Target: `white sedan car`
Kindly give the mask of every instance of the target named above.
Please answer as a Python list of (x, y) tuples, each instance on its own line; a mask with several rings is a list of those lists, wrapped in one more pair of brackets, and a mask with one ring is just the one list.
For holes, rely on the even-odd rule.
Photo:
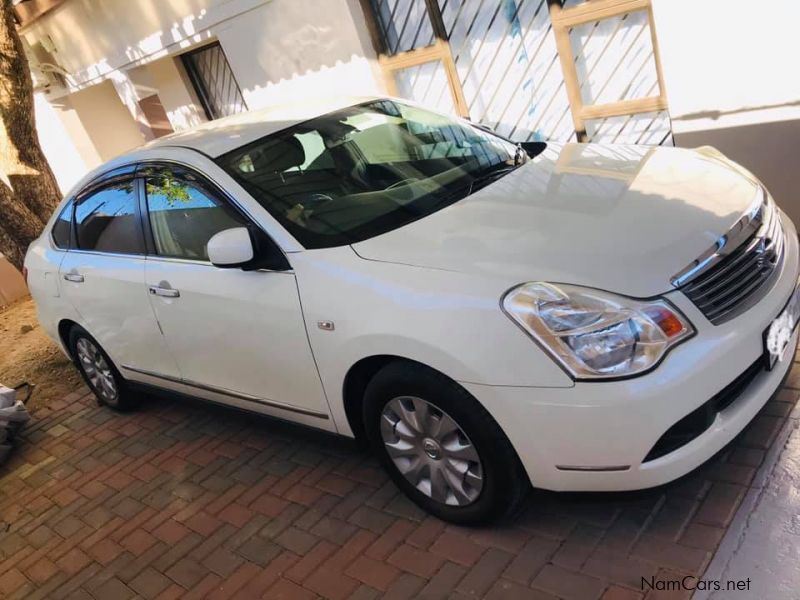
[(514, 144), (483, 128), (394, 99), (365, 98), (279, 108), (237, 116), (166, 137), (108, 163), (84, 178), (67, 196), (26, 258), (27, 277), (43, 326), (75, 362), (99, 400), (113, 408), (128, 408), (141, 385), (182, 393), (368, 441), (398, 486), (417, 503), (440, 518), (463, 523), (492, 519), (512, 511), (530, 485), (552, 490), (626, 490), (660, 485), (693, 470), (733, 439), (776, 391), (790, 367), (797, 340), (798, 235), (756, 178), (712, 149), (690, 150), (625, 146)]

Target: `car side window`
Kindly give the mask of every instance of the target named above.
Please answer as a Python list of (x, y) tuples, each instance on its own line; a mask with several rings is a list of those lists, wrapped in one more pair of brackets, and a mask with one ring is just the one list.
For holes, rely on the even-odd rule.
[(75, 208), (76, 244), (77, 249), (122, 254), (144, 254), (144, 246), (140, 223), (137, 212), (137, 196), (134, 185), (134, 180), (129, 180), (110, 183), (98, 190), (91, 192), (79, 201)]
[(54, 224), (51, 233), (54, 244), (60, 249), (69, 249), (71, 241), (71, 233), (74, 203), (71, 199), (61, 212)]
[(211, 237), (222, 231), (247, 225), (247, 221), (225, 201), (218, 198), (214, 191), (194, 174), (183, 168), (145, 169), (145, 185), (150, 226), (157, 256), (197, 260), (208, 260), (207, 244)]

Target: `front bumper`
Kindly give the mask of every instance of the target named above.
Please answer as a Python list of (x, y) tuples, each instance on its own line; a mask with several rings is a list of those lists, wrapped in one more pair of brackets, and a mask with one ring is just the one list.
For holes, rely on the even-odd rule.
[(705, 462), (740, 433), (776, 391), (791, 367), (799, 331), (794, 332), (787, 357), (770, 371), (761, 370), (716, 417), (708, 429), (688, 443), (660, 457), (644, 461), (651, 449), (668, 429), (722, 391), (762, 356), (764, 351), (763, 332), (785, 306), (797, 283), (799, 270), (797, 233), (786, 218), (787, 245), (781, 272), (760, 302), (738, 317), (714, 327), (684, 295), (675, 291), (666, 296), (696, 325), (697, 336), (673, 349), (657, 369), (643, 376), (622, 381), (578, 382), (571, 388), (523, 388), (462, 384), (489, 409), (509, 438), (536, 488), (562, 491), (603, 491), (639, 489), (660, 485), (680, 477)]

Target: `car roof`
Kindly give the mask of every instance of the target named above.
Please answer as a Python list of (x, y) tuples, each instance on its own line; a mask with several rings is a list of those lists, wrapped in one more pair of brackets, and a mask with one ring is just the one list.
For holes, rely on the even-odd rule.
[(148, 143), (143, 147), (149, 149), (167, 146), (178, 146), (192, 148), (214, 158), (268, 135), (328, 113), (361, 103), (381, 99), (376, 96), (344, 96), (281, 104), (206, 122), (199, 126), (162, 137)]

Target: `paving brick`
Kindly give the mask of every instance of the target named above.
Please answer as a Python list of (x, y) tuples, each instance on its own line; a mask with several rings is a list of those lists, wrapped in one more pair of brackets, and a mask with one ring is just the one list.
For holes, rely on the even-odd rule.
[(269, 517), (277, 517), (286, 509), (289, 503), (285, 500), (274, 496), (265, 494), (259, 497), (250, 504), (249, 508), (256, 512), (263, 514)]
[(143, 530), (139, 529), (126, 536), (121, 542), (121, 545), (135, 556), (139, 556), (148, 550), (157, 540), (155, 537)]
[(238, 556), (223, 548), (218, 548), (210, 554), (203, 560), (202, 564), (213, 572), (224, 578), (231, 576), (234, 572), (244, 561)]
[(109, 539), (102, 539), (86, 548), (86, 551), (94, 560), (103, 565), (107, 565), (119, 556), (124, 551), (122, 547)]
[(207, 569), (195, 561), (190, 559), (181, 559), (174, 564), (165, 574), (171, 579), (186, 589), (190, 589), (200, 582), (207, 573)]
[(338, 547), (324, 540), (318, 543), (318, 544), (291, 568), (287, 572), (287, 576), (293, 580), (299, 582), (303, 581), (317, 568), (337, 551)]
[(200, 511), (187, 519), (185, 525), (190, 529), (205, 537), (212, 535), (222, 524), (220, 520), (207, 513)]
[(715, 551), (726, 531), (724, 528), (711, 526), (698, 523), (690, 523), (678, 542), (683, 545), (710, 551)]
[(366, 584), (372, 587), (383, 591), (387, 591), (392, 582), (400, 575), (400, 570), (392, 566), (365, 556), (360, 556), (346, 569), (345, 574)]
[(147, 568), (138, 575), (128, 584), (131, 589), (145, 598), (156, 598), (163, 592), (172, 585), (172, 581), (159, 572), (152, 568)]
[(675, 569), (691, 573), (700, 573), (705, 566), (709, 558), (709, 553), (703, 550), (678, 544), (654, 536), (644, 535), (633, 549), (634, 556), (658, 565), (666, 565)]
[(558, 600), (556, 597), (541, 591), (525, 587), (513, 582), (501, 579), (496, 581), (484, 598), (487, 600)]
[(511, 554), (501, 550), (490, 548), (483, 555), (477, 563), (469, 570), (467, 574), (460, 582), (457, 587), (458, 590), (468, 595), (475, 596), (483, 596), (506, 568), (513, 558)]
[(314, 592), (305, 589), (289, 580), (281, 578), (261, 597), (272, 600), (314, 600), (317, 596)]
[(643, 598), (637, 577), (656, 572), (662, 578), (702, 572), (799, 393), (783, 392), (766, 406), (747, 431), (709, 463), (676, 482), (652, 491), (606, 495), (535, 493), (524, 513), (500, 527), (467, 528), (444, 524), (408, 502), (370, 457), (273, 423), (191, 403), (155, 403), (139, 413), (122, 416), (100, 409), (84, 391), (59, 409), (34, 418), (11, 463), (6, 465), (0, 490), (0, 521), (11, 524), (11, 530), (0, 532), (0, 597), (58, 600), (71, 596), (78, 598), (184, 598), (332, 597), (375, 598), (598, 598), (624, 600)]
[(361, 528), (370, 530), (377, 534), (382, 534), (397, 520), (393, 516), (367, 506), (362, 506), (351, 514), (348, 520), (351, 523)]
[(439, 568), (444, 561), (442, 558), (428, 552), (420, 550), (404, 543), (396, 549), (388, 558), (389, 563), (405, 571), (426, 579), (429, 579)]
[(0, 574), (0, 596), (9, 596), (30, 582), (28, 580), (18, 569), (12, 569), (4, 573)]
[(237, 554), (251, 562), (263, 566), (270, 564), (274, 557), (278, 555), (283, 551), (282, 547), (270, 540), (262, 538), (258, 536), (254, 536), (236, 549)]
[(415, 599), (419, 596), (419, 592), (425, 585), (425, 580), (409, 573), (405, 573), (400, 576), (393, 584), (390, 590), (383, 596), (384, 600), (396, 600)]
[(283, 531), (280, 535), (275, 538), (275, 542), (290, 551), (300, 555), (304, 555), (312, 549), (318, 543), (318, 538), (311, 534), (295, 527), (289, 527)]
[(258, 566), (250, 563), (242, 563), (239, 567), (217, 586), (215, 590), (208, 595), (208, 600), (228, 600), (248, 583), (252, 579), (258, 574), (260, 570)]
[(372, 543), (366, 550), (366, 554), (379, 560), (387, 558), (409, 535), (417, 527), (413, 523), (402, 520), (397, 520)]
[(75, 575), (93, 561), (88, 555), (78, 548), (73, 548), (63, 555), (56, 563), (59, 569), (70, 575)]
[(176, 544), (189, 534), (190, 530), (186, 526), (171, 519), (169, 519), (160, 525), (152, 532), (154, 536), (165, 543), (172, 545)]
[(113, 577), (101, 585), (93, 595), (98, 598), (105, 599), (105, 598), (117, 600), (126, 600), (133, 597), (137, 594), (117, 578)]
[(297, 558), (287, 552), (284, 552), (274, 558), (240, 589), (234, 596), (235, 600), (248, 600), (259, 597), (277, 581), (290, 568), (296, 563)]
[(640, 588), (642, 579), (653, 577), (658, 569), (653, 563), (621, 555), (617, 555), (607, 552), (596, 552), (586, 562), (582, 570), (586, 574), (618, 584), (632, 588)]
[(552, 594), (565, 600), (592, 600), (600, 597), (606, 587), (604, 583), (598, 579), (573, 571), (569, 571), (553, 565), (546, 565), (533, 581), (533, 587)]
[(610, 586), (604, 593), (601, 600), (640, 600), (644, 598), (644, 594), (625, 588), (617, 586)]
[(526, 544), (521, 551), (517, 553), (504, 571), (504, 577), (522, 585), (527, 586), (559, 548), (559, 542), (548, 538), (533, 537)]
[(713, 484), (706, 498), (701, 505), (694, 519), (697, 522), (713, 526), (727, 527), (732, 519), (735, 512), (745, 492), (745, 488), (741, 486), (719, 482)]
[(486, 548), (475, 543), (468, 537), (459, 533), (444, 531), (429, 548), (430, 552), (444, 558), (467, 567), (470, 567), (477, 562), (486, 550)]
[(431, 578), (420, 592), (420, 598), (447, 598), (451, 596), (460, 581), (468, 571), (465, 567), (448, 562), (446, 562), (432, 578)]
[(346, 496), (353, 490), (356, 485), (356, 483), (349, 479), (331, 474), (327, 474), (314, 484), (320, 489), (330, 494), (342, 497)]
[(222, 509), (217, 515), (217, 516), (221, 521), (226, 522), (238, 528), (242, 527), (253, 517), (254, 513), (249, 509), (240, 505), (233, 503)]

